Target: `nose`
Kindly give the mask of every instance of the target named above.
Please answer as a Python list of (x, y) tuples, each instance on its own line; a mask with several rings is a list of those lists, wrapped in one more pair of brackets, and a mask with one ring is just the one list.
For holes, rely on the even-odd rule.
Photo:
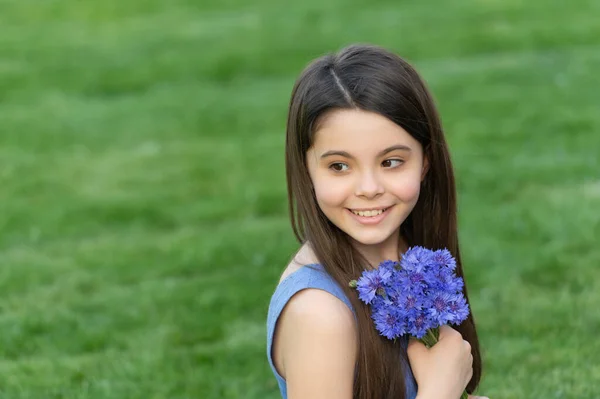
[(369, 198), (374, 198), (384, 192), (383, 184), (381, 182), (380, 178), (374, 173), (370, 171), (365, 171), (359, 175), (355, 191), (355, 195), (364, 197)]

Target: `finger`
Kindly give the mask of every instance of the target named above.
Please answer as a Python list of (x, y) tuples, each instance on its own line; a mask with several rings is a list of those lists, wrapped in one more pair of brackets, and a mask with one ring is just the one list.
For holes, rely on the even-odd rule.
[(426, 354), (428, 350), (426, 346), (421, 342), (413, 338), (410, 338), (407, 349), (407, 354), (409, 358), (409, 362), (410, 360), (412, 363), (412, 359), (420, 357)]
[(439, 329), (439, 335), (440, 339), (444, 336), (452, 332), (453, 329), (450, 326), (446, 325), (442, 325)]
[(460, 336), (462, 337), (458, 331), (447, 325), (444, 325), (439, 328), (439, 341), (446, 338), (454, 336), (456, 337)]
[(465, 340), (463, 340), (464, 344), (463, 344), (469, 353), (470, 353), (472, 348), (470, 342), (469, 342)]

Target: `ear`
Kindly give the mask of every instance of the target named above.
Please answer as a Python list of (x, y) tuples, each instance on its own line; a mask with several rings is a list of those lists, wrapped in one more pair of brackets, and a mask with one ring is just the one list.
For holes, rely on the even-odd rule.
[(423, 159), (423, 164), (421, 176), (421, 182), (424, 180), (429, 170), (429, 161), (426, 155)]

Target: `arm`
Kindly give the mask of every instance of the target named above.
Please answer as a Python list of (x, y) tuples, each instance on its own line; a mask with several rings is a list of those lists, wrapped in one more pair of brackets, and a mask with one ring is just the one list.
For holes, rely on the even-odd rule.
[(281, 314), (274, 343), (280, 351), (281, 367), (280, 372), (287, 382), (288, 399), (352, 399), (354, 372), (357, 355), (357, 334), (354, 316), (348, 307), (333, 295), (319, 289), (305, 289), (292, 297)]

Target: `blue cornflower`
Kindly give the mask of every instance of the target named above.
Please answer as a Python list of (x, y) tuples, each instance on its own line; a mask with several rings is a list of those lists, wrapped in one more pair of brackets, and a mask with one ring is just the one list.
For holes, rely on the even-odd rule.
[(394, 339), (405, 334), (406, 333), (405, 328), (404, 318), (399, 309), (392, 307), (383, 307), (372, 314), (372, 319), (374, 320), (376, 328), (380, 333), (382, 335), (389, 339)]
[(384, 289), (392, 274), (390, 270), (386, 269), (375, 269), (363, 272), (357, 283), (357, 289), (359, 293), (359, 297), (365, 304), (371, 304), (377, 293)]
[(433, 262), (438, 265), (443, 266), (453, 271), (455, 270), (456, 266), (456, 261), (450, 252), (450, 251), (444, 248), (433, 252), (432, 257)]
[(426, 299), (421, 295), (414, 295), (410, 293), (405, 293), (405, 295), (399, 297), (396, 301), (404, 316), (405, 317), (407, 326), (410, 326), (412, 320), (414, 320), (417, 316), (430, 307)]
[(411, 316), (408, 321), (408, 330), (409, 334), (410, 334), (418, 339), (420, 339), (426, 334), (428, 330), (435, 327), (431, 319), (424, 309), (416, 314), (416, 316)]
[(428, 274), (424, 271), (421, 272), (417, 271), (407, 271), (403, 269), (398, 275), (392, 286), (393, 286), (396, 291), (409, 293), (417, 295), (422, 294), (429, 284), (427, 284)]
[(449, 304), (449, 311), (452, 315), (452, 319), (448, 321), (455, 325), (459, 325), (468, 318), (469, 314), (469, 306), (465, 298), (462, 294), (458, 294), (454, 296), (454, 298)]
[(454, 318), (450, 308), (450, 303), (455, 300), (455, 296), (449, 293), (443, 292), (438, 292), (433, 296), (429, 310), (429, 316), (436, 322), (436, 326), (440, 326), (445, 325), (453, 320)]
[(450, 269), (441, 265), (440, 266), (432, 268), (429, 273), (425, 276), (429, 289), (436, 291), (442, 291), (452, 293), (461, 292), (463, 288), (464, 284), (463, 280), (460, 278), (455, 276), (454, 272)]
[[(379, 289), (381, 290), (378, 290), (378, 294), (375, 296), (370, 304), (372, 311), (374, 312), (380, 309), (393, 307), (393, 299), (389, 296), (387, 294), (387, 290), (383, 289)], [(384, 296), (382, 294), (385, 292)]]
[(394, 272), (399, 269), (399, 263), (394, 261), (389, 260), (385, 260), (378, 265), (378, 268), (381, 272), (381, 270), (385, 270), (390, 272), (390, 275)]
[(411, 272), (416, 272), (421, 273), (425, 271), (431, 265), (432, 259), (432, 253), (431, 251), (419, 246), (415, 246), (408, 249), (403, 255), (400, 262), (402, 269)]

